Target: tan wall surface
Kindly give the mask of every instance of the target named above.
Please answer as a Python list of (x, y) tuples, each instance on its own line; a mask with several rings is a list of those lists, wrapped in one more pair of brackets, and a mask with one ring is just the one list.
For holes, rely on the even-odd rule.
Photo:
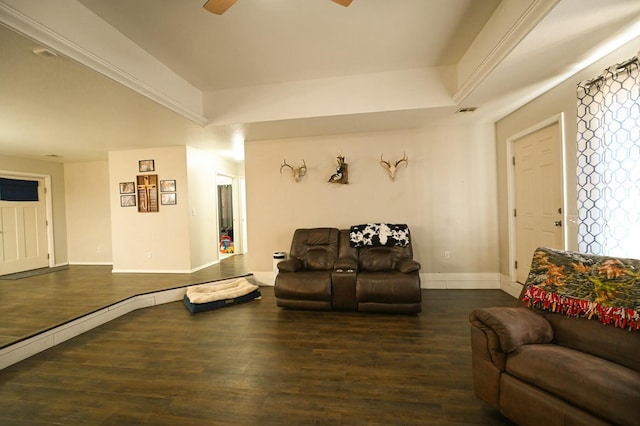
[(109, 187), (109, 169), (107, 161), (95, 161), (93, 162), (69, 163), (64, 165), (67, 221), (67, 236), (70, 264), (112, 264), (111, 219)]
[[(325, 226), (342, 228), (369, 222), (408, 223), (412, 232), (414, 256), (422, 265), (422, 273), (485, 273), (498, 271), (497, 202), (495, 148), (493, 125), (480, 126), (436, 127), (426, 129), (368, 134), (339, 135), (328, 137), (249, 142), (245, 144), (249, 264), (251, 271), (272, 271), (272, 252), (289, 250), (292, 234), (296, 228)], [(327, 183), (336, 166), (336, 155), (343, 154), (349, 166), (349, 185)], [(398, 169), (394, 183), (379, 164), (381, 153), (388, 160), (398, 160), (405, 151), (409, 159), (408, 167)], [(308, 167), (307, 176), (295, 184), (289, 171), (279, 172), (280, 166), (285, 158), (289, 164), (299, 165), (304, 158)], [(450, 252), (450, 259), (444, 259), (444, 251)]]
[[(596, 77), (602, 73), (604, 69), (617, 63), (623, 62), (638, 54), (639, 45), (637, 40), (628, 44), (571, 77), (567, 80), (496, 123), (496, 139), (498, 172), (500, 260), (500, 274), (508, 275), (510, 266), (509, 251), (510, 247), (508, 225), (509, 221), (507, 180), (509, 163), (506, 157), (507, 153), (507, 140), (512, 137), (552, 117), (560, 114), (564, 114), (564, 137), (566, 189), (565, 193), (567, 212), (570, 220), (575, 220), (577, 213), (576, 149), (577, 117), (576, 107), (577, 103), (576, 88), (578, 82)], [(567, 248), (573, 250), (577, 249), (576, 225), (569, 222), (571, 232), (567, 242)]]
[[(147, 272), (188, 272), (191, 268), (190, 256), (188, 202), (180, 197), (186, 197), (187, 172), (186, 167), (186, 147), (174, 147), (140, 150), (109, 152), (109, 170), (113, 263), (114, 272), (130, 271)], [(177, 193), (178, 201), (176, 205), (159, 205), (159, 212), (138, 213), (137, 207), (120, 207), (119, 182), (135, 181), (137, 175), (147, 174), (139, 172), (138, 161), (149, 159), (155, 160), (155, 171), (148, 174), (158, 174), (158, 181), (174, 179), (181, 190)]]

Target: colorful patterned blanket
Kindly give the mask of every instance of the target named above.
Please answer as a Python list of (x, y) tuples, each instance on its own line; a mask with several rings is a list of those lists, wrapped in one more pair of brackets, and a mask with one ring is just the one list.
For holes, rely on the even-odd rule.
[(539, 248), (535, 252), (523, 296), (523, 300), (527, 306), (552, 312), (558, 312), (569, 316), (584, 317), (590, 319), (594, 317), (598, 319), (604, 324), (609, 324), (632, 331), (640, 331), (640, 260), (601, 256), (543, 248)]

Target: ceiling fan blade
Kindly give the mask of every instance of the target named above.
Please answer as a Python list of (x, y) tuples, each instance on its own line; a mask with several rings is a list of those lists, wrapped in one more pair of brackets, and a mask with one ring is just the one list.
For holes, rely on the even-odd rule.
[(351, 4), (352, 0), (331, 0), (334, 2), (345, 7), (349, 6)]
[(208, 0), (203, 6), (206, 10), (215, 14), (221, 15), (229, 9), (237, 0)]

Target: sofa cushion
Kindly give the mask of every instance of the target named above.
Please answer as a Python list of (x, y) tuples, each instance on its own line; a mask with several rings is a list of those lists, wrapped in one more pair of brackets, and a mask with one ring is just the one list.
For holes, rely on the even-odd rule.
[(554, 331), (554, 343), (597, 356), (627, 367), (640, 373), (640, 333), (626, 330), (605, 325), (597, 321), (566, 316), (559, 313), (540, 312), (550, 324)]
[(392, 247), (368, 247), (360, 249), (359, 261), (360, 269), (364, 271), (378, 272), (383, 271), (391, 271), (394, 269), (396, 260)]
[(499, 379), (499, 399), (498, 410), (517, 425), (532, 426), (612, 426), (611, 421), (606, 421), (601, 417), (597, 417), (558, 398), (535, 386), (530, 385), (508, 374), (502, 374)]
[(294, 233), (290, 253), (290, 258), (295, 259), (299, 259), (302, 263), (303, 269), (310, 270), (331, 270), (335, 261), (338, 257), (338, 245), (339, 231), (335, 228), (312, 228), (308, 229), (297, 229)]
[(326, 270), (333, 269), (334, 260), (335, 256), (332, 250), (324, 246), (319, 246), (317, 247), (312, 247), (308, 249), (305, 257), (303, 260), (304, 268), (310, 270)]
[(331, 271), (308, 271), (306, 272), (279, 273), (276, 277), (276, 281), (274, 287), (274, 293), (277, 298), (296, 300), (304, 300), (331, 301)]
[(597, 357), (554, 344), (533, 344), (523, 345), (509, 355), (506, 364), (506, 372), (523, 381), (552, 394), (596, 416), (610, 421), (616, 424), (630, 424), (628, 419), (640, 419), (640, 373)]
[(356, 290), (356, 296), (359, 303), (421, 303), (421, 298), (420, 281), (417, 274), (404, 274), (397, 272), (360, 272), (357, 277)]

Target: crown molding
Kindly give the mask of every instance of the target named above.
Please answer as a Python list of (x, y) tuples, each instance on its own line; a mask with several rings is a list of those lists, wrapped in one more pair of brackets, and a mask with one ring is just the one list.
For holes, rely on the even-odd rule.
[[(506, 57), (561, 0), (533, 0), (527, 8), (520, 15), (479, 61), (475, 61), (475, 65), (472, 70), (461, 83), (459, 81), (457, 90), (453, 96), (453, 100), (457, 103), (462, 102)], [(492, 21), (498, 21), (513, 12), (509, 8), (519, 7), (518, 3), (503, 1), (487, 24), (476, 38), (458, 64), (458, 75), (462, 74), (460, 66), (473, 50), (479, 48), (485, 36), (485, 41), (492, 26)]]
[(172, 98), (161, 91), (147, 84), (121, 68), (98, 56), (38, 22), (12, 7), (0, 1), (0, 21), (3, 25), (56, 52), (92, 69), (101, 74), (131, 89), (181, 115), (189, 120), (202, 126), (207, 125), (209, 121), (206, 117)]

